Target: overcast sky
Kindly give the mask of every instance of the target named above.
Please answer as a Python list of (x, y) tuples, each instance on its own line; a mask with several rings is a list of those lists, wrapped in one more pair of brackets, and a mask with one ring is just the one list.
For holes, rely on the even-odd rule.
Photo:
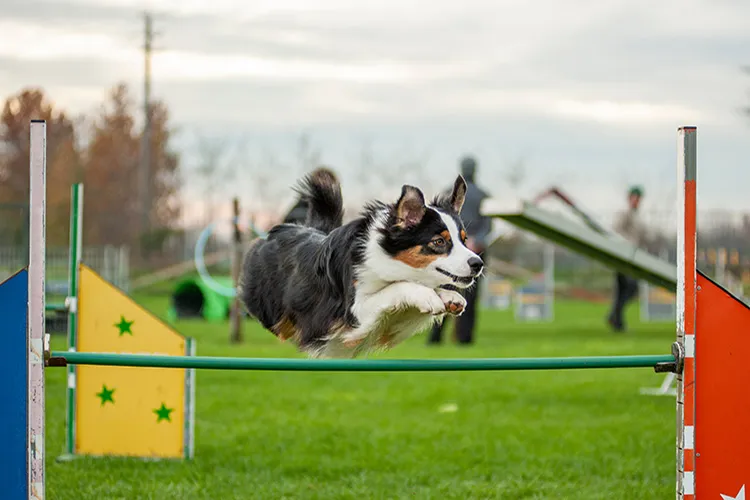
[[(143, 70), (141, 11), (152, 9), (157, 35), (153, 62), (154, 96), (167, 102), (189, 161), (196, 132), (243, 142), (248, 171), (272, 154), (280, 165), (292, 164), (298, 136), (307, 131), (323, 159), (343, 174), (348, 199), (362, 196), (355, 173), (360, 167), (361, 146), (368, 141), (379, 162), (423, 161), (434, 186), (450, 186), (461, 153), (472, 152), (480, 159), (480, 181), (495, 196), (509, 196), (504, 170), (522, 160), (528, 172), (521, 191), (526, 196), (556, 182), (589, 208), (601, 210), (617, 209), (629, 182), (646, 186), (646, 206), (665, 210), (674, 207), (676, 127), (687, 124), (698, 126), (700, 208), (750, 210), (750, 122), (739, 110), (750, 103), (750, 78), (740, 67), (750, 64), (750, 0), (462, 0), (381, 0), (374, 2), (343, 0), (0, 0), (0, 94), (6, 96), (28, 85), (41, 85), (60, 106), (74, 112), (90, 111), (117, 80), (133, 83), (139, 97)], [(227, 194), (251, 195), (250, 181), (246, 177), (226, 185)], [(286, 174), (275, 168), (279, 187), (291, 184), (297, 172)]]

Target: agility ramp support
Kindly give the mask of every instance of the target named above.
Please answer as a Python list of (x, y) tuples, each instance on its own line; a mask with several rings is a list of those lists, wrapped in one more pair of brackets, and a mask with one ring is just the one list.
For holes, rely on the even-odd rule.
[[(642, 322), (663, 321), (674, 321), (676, 315), (675, 296), (675, 292), (667, 290), (661, 287), (651, 286), (648, 282), (640, 280), (639, 285), (640, 311), (640, 318)], [(666, 262), (668, 261), (668, 253), (663, 249), (659, 256)]]
[(555, 246), (547, 241), (543, 248), (543, 268), (541, 276), (537, 275), (531, 280), (515, 289), (514, 300), (514, 316), (517, 321), (554, 321), (555, 285)]

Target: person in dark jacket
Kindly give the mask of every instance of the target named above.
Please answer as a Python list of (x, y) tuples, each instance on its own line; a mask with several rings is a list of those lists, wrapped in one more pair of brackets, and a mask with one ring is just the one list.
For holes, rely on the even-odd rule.
[[(460, 162), (460, 171), (467, 184), (467, 191), (462, 209), (460, 214), (467, 232), (467, 247), (476, 253), (482, 258), (486, 259), (485, 251), (489, 243), (488, 238), (491, 231), (491, 218), (481, 214), (480, 207), (483, 200), (490, 196), (478, 186), (475, 180), (477, 165), (476, 160), (470, 156), (465, 156)], [(460, 344), (467, 345), (472, 343), (474, 339), (474, 331), (479, 293), (479, 278), (474, 286), (464, 292), (467, 304), (462, 315), (455, 318), (455, 341)], [(441, 342), (444, 322), (434, 325), (428, 339), (428, 344), (437, 344)]]
[[(307, 215), (308, 205), (306, 201), (299, 197), (297, 201), (284, 218), (283, 223), (305, 224)], [(313, 171), (311, 175), (315, 176), (318, 175), (324, 175), (332, 177), (333, 179), (337, 179), (337, 178), (333, 171), (325, 167), (319, 167)]]

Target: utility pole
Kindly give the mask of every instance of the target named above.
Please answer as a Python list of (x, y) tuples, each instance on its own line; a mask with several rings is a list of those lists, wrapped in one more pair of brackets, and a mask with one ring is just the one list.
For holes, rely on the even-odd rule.
[(149, 218), (151, 202), (150, 188), (151, 166), (151, 109), (150, 105), (151, 101), (151, 64), (152, 44), (153, 36), (151, 15), (148, 12), (144, 14), (145, 28), (144, 35), (144, 91), (144, 122), (142, 136), (139, 188), (141, 215), (141, 234), (142, 236), (148, 233), (150, 229), (150, 218)]

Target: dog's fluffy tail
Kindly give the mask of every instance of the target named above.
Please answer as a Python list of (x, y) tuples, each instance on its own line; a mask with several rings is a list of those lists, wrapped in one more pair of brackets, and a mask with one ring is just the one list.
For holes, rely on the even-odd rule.
[(308, 205), (307, 217), (305, 225), (327, 233), (342, 225), (344, 212), (343, 205), (343, 200), (340, 183), (333, 172), (325, 168), (319, 168), (304, 177), (300, 182), (296, 190)]

